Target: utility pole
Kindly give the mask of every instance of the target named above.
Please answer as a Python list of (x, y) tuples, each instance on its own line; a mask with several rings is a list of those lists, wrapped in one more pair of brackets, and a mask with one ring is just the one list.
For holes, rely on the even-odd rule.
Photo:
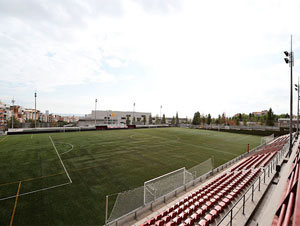
[(97, 101), (97, 97), (95, 100), (95, 128), (96, 126), (96, 115)]
[(36, 90), (34, 95), (35, 99), (35, 129), (36, 127), (36, 112), (37, 114), (36, 109), (36, 101), (37, 95)]
[(12, 111), (12, 127), (13, 129), (13, 125), (14, 111), (14, 105), (15, 101), (13, 96), (12, 103), (13, 108)]

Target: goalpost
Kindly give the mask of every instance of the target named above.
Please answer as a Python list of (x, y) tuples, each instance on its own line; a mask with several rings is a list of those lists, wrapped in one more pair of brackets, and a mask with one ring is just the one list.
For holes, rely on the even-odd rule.
[(146, 204), (157, 199), (158, 198), (163, 196), (171, 192), (184, 185), (188, 182), (192, 180), (193, 180), (193, 175), (189, 172), (184, 167), (179, 169), (158, 177), (147, 181), (144, 184), (144, 204)]

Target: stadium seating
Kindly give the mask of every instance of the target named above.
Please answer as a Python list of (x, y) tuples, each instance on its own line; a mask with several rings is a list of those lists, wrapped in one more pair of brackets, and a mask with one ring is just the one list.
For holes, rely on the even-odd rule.
[(153, 226), (151, 225), (159, 226), (163, 225), (170, 226), (181, 225), (179, 226), (200, 225), (208, 225), (215, 221), (215, 220), (221, 213), (225, 211), (228, 206), (236, 200), (239, 195), (251, 184), (261, 171), (261, 167), (265, 167), (274, 157), (287, 141), (287, 136), (277, 138), (277, 139), (268, 144), (262, 149), (257, 151), (254, 155), (250, 156), (227, 172), (208, 183), (202, 186), (195, 191), (181, 199), (164, 210), (161, 213), (139, 226)]

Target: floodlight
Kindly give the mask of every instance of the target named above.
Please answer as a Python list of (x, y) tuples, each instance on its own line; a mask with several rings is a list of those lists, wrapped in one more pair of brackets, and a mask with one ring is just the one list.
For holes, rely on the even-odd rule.
[(285, 62), (288, 64), (289, 63), (289, 59), (288, 58), (284, 58)]
[(284, 53), (286, 56), (290, 56), (289, 55), (288, 51), (284, 51)]

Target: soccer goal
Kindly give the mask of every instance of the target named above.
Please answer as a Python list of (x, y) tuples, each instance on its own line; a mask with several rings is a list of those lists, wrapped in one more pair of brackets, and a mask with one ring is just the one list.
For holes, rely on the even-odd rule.
[(274, 134), (271, 134), (273, 135), (262, 137), (261, 140), (261, 144), (268, 143), (274, 139)]
[(193, 180), (193, 175), (189, 172), (184, 167), (179, 169), (158, 177), (145, 182), (144, 185), (144, 204), (146, 204), (157, 199), (158, 198), (170, 193), (171, 192), (184, 185), (190, 181)]

